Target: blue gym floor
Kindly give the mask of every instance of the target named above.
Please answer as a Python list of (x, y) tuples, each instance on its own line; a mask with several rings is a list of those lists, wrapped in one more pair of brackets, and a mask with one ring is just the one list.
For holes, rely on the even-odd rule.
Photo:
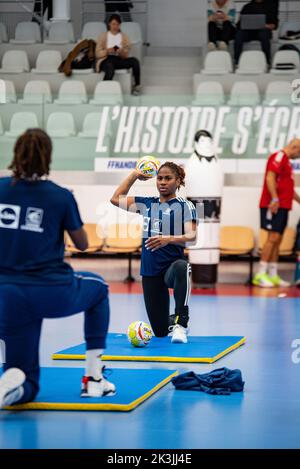
[[(0, 448), (44, 449), (49, 448), (158, 448), (300, 448), (300, 365), (292, 362), (292, 342), (300, 337), (300, 299), (296, 293), (295, 297), (223, 296), (205, 294), (191, 296), (191, 325), (190, 330), (192, 335), (244, 335), (248, 338), (245, 345), (212, 365), (178, 364), (179, 371), (194, 370), (201, 373), (223, 366), (241, 369), (246, 383), (245, 392), (226, 396), (214, 396), (188, 391), (175, 391), (172, 385), (168, 385), (131, 413), (97, 412), (43, 412), (39, 411), (21, 412), (0, 412)], [(44, 322), (41, 346), (41, 363), (45, 366), (82, 366), (81, 362), (53, 362), (50, 357), (54, 351), (82, 342), (82, 315), (71, 318)], [(111, 318), (110, 331), (123, 332), (131, 321), (145, 318), (142, 294), (112, 293), (111, 298)], [(114, 362), (111, 367), (170, 368), (170, 364)]]

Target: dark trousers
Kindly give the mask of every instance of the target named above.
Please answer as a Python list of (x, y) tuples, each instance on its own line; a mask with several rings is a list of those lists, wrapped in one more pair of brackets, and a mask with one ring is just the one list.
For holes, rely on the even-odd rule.
[(235, 35), (236, 30), (235, 28), (230, 21), (225, 21), (222, 28), (219, 28), (215, 22), (211, 21), (208, 24), (208, 34), (209, 42), (217, 43), (217, 41), (222, 41), (226, 43), (227, 44), (229, 44), (229, 41), (233, 39)]
[(74, 275), (73, 283), (69, 285), (47, 286), (40, 286), (9, 284), (0, 284), (0, 339), (5, 345), (5, 356), (4, 371), (10, 368), (15, 367), (24, 371), (26, 378), (24, 385), (24, 394), (19, 403), (30, 402), (35, 398), (39, 390), (39, 346), (42, 321), (46, 318), (59, 318), (71, 316), (84, 311), (84, 331), (87, 350), (105, 348), (109, 321), (109, 310), (108, 287), (101, 277), (91, 273), (79, 272)]
[(140, 65), (138, 59), (132, 57), (124, 59), (117, 56), (110, 56), (100, 63), (100, 71), (104, 72), (104, 80), (113, 80), (115, 70), (122, 69), (132, 69), (136, 87), (137, 86), (140, 85)]
[(236, 65), (238, 62), (241, 54), (243, 50), (243, 46), (244, 42), (248, 42), (254, 40), (260, 41), (263, 52), (265, 53), (268, 64), (270, 65), (271, 61), (271, 44), (272, 32), (266, 28), (261, 30), (237, 30), (235, 38), (235, 49), (234, 53)]
[(48, 9), (48, 19), (53, 17), (53, 4), (52, 0), (44, 0), (43, 5), (43, 9), (41, 12), (41, 3), (36, 1), (35, 0), (34, 9), (34, 13), (36, 13), (38, 15), (43, 16), (46, 10)]
[(122, 18), (123, 21), (130, 22), (132, 21), (130, 10), (133, 6), (131, 2), (127, 0), (118, 1), (116, 2), (112, 2), (112, 0), (105, 0), (106, 21), (109, 21), (108, 20), (112, 13), (116, 13), (118, 12)]
[[(153, 277), (143, 276), (142, 281), (145, 305), (149, 320), (154, 333), (158, 337), (163, 337), (168, 335), (169, 331), (169, 327), (174, 321), (178, 315), (177, 323), (185, 327), (188, 325), (189, 313), (188, 303), (191, 285), (190, 278), (190, 266), (187, 261), (180, 259), (171, 264), (165, 275)], [(170, 307), (169, 288), (174, 289), (175, 309), (175, 317), (170, 319)]]

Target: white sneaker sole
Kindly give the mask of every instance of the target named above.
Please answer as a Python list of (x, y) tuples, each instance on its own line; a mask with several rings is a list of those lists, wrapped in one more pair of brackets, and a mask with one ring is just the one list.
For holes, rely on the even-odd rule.
[(171, 343), (180, 344), (186, 344), (188, 341), (187, 337), (186, 339), (177, 338), (172, 337), (171, 342)]
[(23, 385), (26, 379), (25, 373), (21, 370), (17, 368), (11, 368), (4, 373), (0, 379), (0, 408), (3, 408), (4, 401), (7, 394), (15, 389), (16, 389)]

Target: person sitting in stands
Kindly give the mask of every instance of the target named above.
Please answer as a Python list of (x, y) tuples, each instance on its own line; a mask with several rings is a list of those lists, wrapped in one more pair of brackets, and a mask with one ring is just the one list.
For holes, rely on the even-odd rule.
[(140, 76), (140, 64), (137, 58), (133, 57), (129, 57), (129, 53), (131, 46), (129, 39), (126, 34), (121, 32), (121, 17), (117, 14), (112, 14), (108, 23), (108, 31), (100, 35), (97, 41), (96, 50), (96, 72), (104, 72), (104, 80), (113, 80), (115, 70), (122, 69), (132, 69), (135, 82), (135, 85), (133, 89), (133, 93), (136, 97), (141, 93)]
[(252, 0), (243, 7), (241, 11), (241, 15), (266, 15), (266, 21), (265, 28), (253, 30), (240, 30), (240, 21), (238, 24), (238, 28), (235, 39), (235, 50), (234, 54), (235, 58), (235, 63), (238, 64), (240, 56), (242, 52), (244, 42), (256, 40), (260, 41), (262, 49), (266, 56), (267, 61), (270, 66), (271, 62), (271, 47), (272, 31), (278, 28), (277, 8), (271, 4), (270, 0)]
[(236, 10), (234, 4), (231, 0), (211, 0), (209, 5), (208, 12), (208, 37), (209, 41), (208, 46), (208, 50), (212, 51), (219, 47), (220, 50), (227, 50), (228, 46), (230, 40), (234, 39), (235, 34), (236, 30), (235, 25)]

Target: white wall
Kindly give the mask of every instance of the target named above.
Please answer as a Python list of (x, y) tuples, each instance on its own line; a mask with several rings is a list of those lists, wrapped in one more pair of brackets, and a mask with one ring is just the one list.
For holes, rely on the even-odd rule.
[(149, 12), (148, 15), (148, 39), (152, 46), (173, 47), (199, 47), (206, 42), (206, 24), (207, 12), (206, 0), (149, 0), (148, 5)]

